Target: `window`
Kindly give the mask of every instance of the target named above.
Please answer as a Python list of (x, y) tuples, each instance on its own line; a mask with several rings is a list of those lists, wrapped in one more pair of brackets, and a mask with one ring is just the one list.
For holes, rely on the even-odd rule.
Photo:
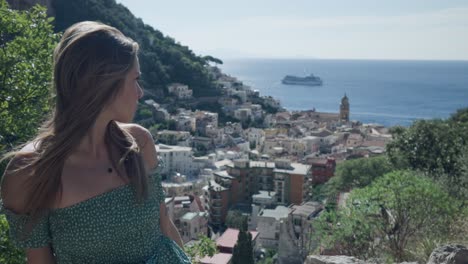
[(302, 222), (300, 218), (294, 218), (293, 223), (295, 224), (293, 225), (300, 226), (302, 225)]

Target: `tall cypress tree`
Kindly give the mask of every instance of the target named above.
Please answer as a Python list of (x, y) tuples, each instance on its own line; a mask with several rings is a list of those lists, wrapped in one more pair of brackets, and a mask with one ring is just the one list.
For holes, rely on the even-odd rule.
[(254, 259), (252, 239), (252, 235), (247, 230), (247, 219), (245, 219), (239, 232), (237, 242), (233, 250), (233, 254), (232, 263), (235, 264), (254, 264)]

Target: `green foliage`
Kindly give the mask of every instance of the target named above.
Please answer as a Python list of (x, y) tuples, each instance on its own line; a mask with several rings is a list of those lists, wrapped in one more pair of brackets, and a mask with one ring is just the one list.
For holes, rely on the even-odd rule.
[(240, 229), (243, 227), (244, 223), (244, 222), (248, 220), (247, 216), (243, 215), (241, 211), (235, 210), (230, 210), (227, 215), (226, 218), (225, 223), (228, 228)]
[(135, 121), (137, 122), (141, 120), (150, 119), (152, 120), (153, 118), (153, 114), (151, 108), (151, 106), (144, 104), (139, 104), (139, 106), (134, 118)]
[(276, 251), (272, 249), (268, 249), (264, 258), (257, 262), (257, 264), (274, 264), (275, 262), (275, 257), (277, 253)]
[(238, 239), (236, 244), (233, 249), (232, 264), (255, 264), (253, 252), (252, 235), (247, 230), (247, 219), (243, 222), (242, 227), (239, 231)]
[(203, 59), (208, 62), (212, 62), (216, 64), (223, 64), (223, 61), (217, 58), (210, 56), (204, 56)]
[(387, 145), (387, 152), (392, 165), (398, 168), (405, 168), (422, 171), (443, 185), (451, 194), (459, 199), (466, 199), (468, 191), (467, 169), (465, 165), (467, 160), (468, 146), (468, 123), (464, 123), (465, 117), (467, 110), (463, 109), (454, 114), (450, 120), (423, 120), (415, 122), (412, 126), (405, 130), (398, 131), (394, 136), (394, 140)]
[(387, 174), (376, 180), (368, 187), (353, 190), (347, 202), (347, 207), (337, 211), (330, 211), (323, 213), (315, 223), (316, 234), (323, 246), (337, 249), (340, 254), (348, 254), (364, 258), (381, 256), (387, 253), (396, 261), (402, 261), (409, 258), (408, 246), (430, 236), (445, 237), (458, 213), (458, 202), (452, 198), (430, 179), (412, 171), (396, 171)]
[(468, 107), (466, 108), (458, 109), (456, 113), (452, 114), (452, 115), (449, 120), (454, 122), (461, 123), (468, 123)]
[[(56, 14), (56, 30), (61, 31), (73, 24), (82, 21), (88, 20), (99, 21), (117, 28), (140, 44), (141, 50), (139, 55), (142, 74), (142, 83), (146, 90), (152, 91), (159, 90), (165, 91), (168, 83), (179, 82), (189, 85), (194, 92), (194, 97), (219, 95), (208, 71), (208, 62), (214, 62), (218, 63), (222, 61), (210, 56), (202, 57), (195, 55), (189, 48), (178, 43), (172, 38), (164, 35), (159, 31), (154, 29), (150, 26), (143, 23), (141, 19), (135, 17), (127, 8), (113, 0), (56, 0), (52, 3)], [(156, 100), (160, 98), (153, 98)]]
[(33, 7), (30, 11), (18, 11), (9, 9), (5, 1), (1, 0), (0, 5), (0, 117), (2, 121), (0, 128), (0, 151), (8, 151), (14, 146), (26, 141), (36, 134), (38, 126), (50, 109), (49, 98), (50, 100), (49, 89), (52, 77), (52, 56), (54, 47), (58, 40), (59, 36), (53, 32), (52, 19), (47, 17), (45, 8), (38, 6)]
[(439, 120), (421, 120), (415, 122), (412, 126), (400, 134), (394, 135), (395, 139), (387, 145), (387, 150), (390, 160), (395, 166), (408, 168), (425, 171), (434, 174), (440, 173), (455, 174), (459, 173), (459, 165), (457, 161), (468, 139), (468, 134), (458, 126), (450, 122)]
[(331, 199), (335, 199), (339, 192), (348, 191), (354, 188), (362, 188), (372, 183), (376, 179), (393, 170), (393, 166), (389, 162), (386, 156), (379, 156), (375, 157), (355, 159), (346, 161), (338, 165), (336, 169), (335, 176), (330, 179), (324, 186), (319, 189), (315, 188), (314, 191), (319, 193), (313, 193), (313, 196), (320, 198), (326, 197)]
[(9, 230), (8, 224), (4, 215), (0, 215), (0, 263), (22, 264), (26, 262), (26, 258), (24, 252), (13, 245), (9, 239), (8, 229)]
[(204, 235), (200, 235), (198, 240), (194, 245), (185, 247), (185, 251), (190, 258), (193, 264), (194, 263), (199, 263), (199, 260), (206, 256), (210, 256), (211, 257), (217, 253), (218, 251), (215, 242), (206, 236)]
[[(52, 56), (54, 47), (59, 39), (59, 35), (53, 33), (52, 19), (47, 17), (45, 8), (37, 6), (28, 11), (10, 10), (5, 0), (0, 0), (0, 118), (2, 122), (0, 129), (0, 152), (11, 150), (15, 146), (30, 139), (37, 133), (37, 128), (50, 109), (49, 98), (49, 89), (51, 85), (52, 71)], [(0, 214), (0, 263), (25, 263), (25, 256), (23, 251), (14, 247), (8, 237), (8, 225), (4, 216)], [(0, 165), (0, 175), (2, 175), (6, 164), (5, 162)]]

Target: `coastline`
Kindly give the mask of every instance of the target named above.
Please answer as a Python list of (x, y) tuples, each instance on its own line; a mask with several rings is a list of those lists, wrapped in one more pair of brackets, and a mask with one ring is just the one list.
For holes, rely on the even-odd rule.
[[(290, 111), (306, 111), (314, 108), (318, 111), (325, 112), (339, 112), (339, 99), (345, 93), (349, 95), (351, 107), (350, 114), (351, 120), (358, 120), (364, 123), (378, 123), (388, 127), (395, 126), (410, 126), (415, 120), (424, 119), (446, 119), (458, 109), (468, 106), (463, 99), (468, 97), (468, 61), (416, 60), (368, 60), (303, 58), (299, 59), (267, 58), (229, 58), (220, 67), (225, 73), (236, 76), (238, 80), (267, 96), (280, 100), (282, 107)], [(285, 87), (280, 82), (283, 76), (289, 74), (304, 75), (304, 73), (312, 73), (320, 77), (325, 81), (323, 87)]]

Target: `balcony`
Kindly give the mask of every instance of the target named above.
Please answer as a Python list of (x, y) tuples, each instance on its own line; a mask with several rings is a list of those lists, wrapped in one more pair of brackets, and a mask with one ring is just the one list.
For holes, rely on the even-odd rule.
[(220, 217), (221, 216), (221, 212), (218, 210), (213, 210), (212, 208), (211, 212), (212, 216), (216, 217)]
[(216, 208), (222, 208), (222, 203), (218, 202), (213, 202), (211, 205), (211, 207)]
[(223, 198), (219, 195), (211, 195), (211, 200), (216, 201), (218, 201), (222, 199)]

